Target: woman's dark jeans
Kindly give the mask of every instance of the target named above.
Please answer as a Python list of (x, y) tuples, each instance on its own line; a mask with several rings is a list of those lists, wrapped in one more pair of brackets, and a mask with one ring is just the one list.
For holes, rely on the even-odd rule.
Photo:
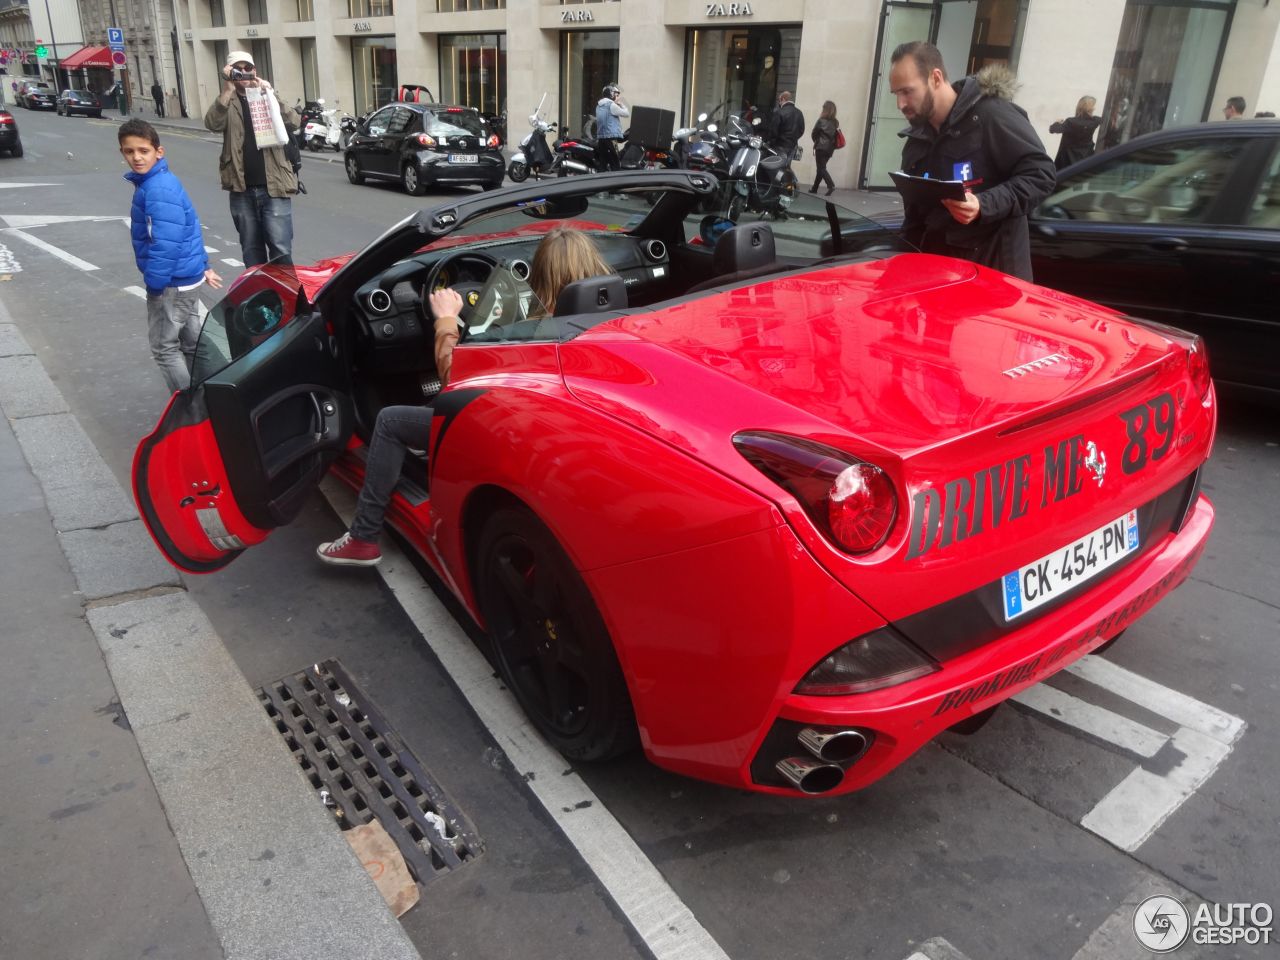
[(430, 406), (393, 406), (382, 409), (378, 414), (367, 456), (365, 481), (358, 497), (354, 518), (349, 532), (356, 539), (367, 542), (376, 542), (382, 529), (389, 499), (399, 479), (407, 447), (425, 449), (429, 441), (433, 412)]

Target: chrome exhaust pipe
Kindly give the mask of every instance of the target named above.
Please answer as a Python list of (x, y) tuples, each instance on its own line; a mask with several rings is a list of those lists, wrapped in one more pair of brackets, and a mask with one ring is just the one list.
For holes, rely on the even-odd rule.
[(798, 740), (813, 756), (826, 763), (847, 763), (857, 758), (866, 750), (868, 743), (866, 736), (858, 730), (852, 729), (823, 733), (806, 726), (798, 735)]
[(775, 768), (784, 779), (805, 794), (816, 795), (825, 793), (839, 786), (845, 774), (842, 768), (834, 764), (824, 763), (805, 757), (791, 757), (778, 761)]
[(567, 169), (580, 173), (589, 173), (589, 168), (584, 164), (576, 161), (564, 160), (561, 165)]

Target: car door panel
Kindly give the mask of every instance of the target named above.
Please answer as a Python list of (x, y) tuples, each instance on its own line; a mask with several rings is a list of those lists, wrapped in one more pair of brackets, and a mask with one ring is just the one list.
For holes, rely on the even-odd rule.
[(305, 311), (196, 386), (175, 395), (155, 431), (138, 446), (133, 474), (135, 498), (157, 545), (176, 566), (191, 572), (209, 572), (227, 565), (240, 551), (265, 539), (273, 529), (291, 522), (334, 460), (345, 450), (355, 422), (344, 363), (336, 352), (324, 318), (318, 312)]

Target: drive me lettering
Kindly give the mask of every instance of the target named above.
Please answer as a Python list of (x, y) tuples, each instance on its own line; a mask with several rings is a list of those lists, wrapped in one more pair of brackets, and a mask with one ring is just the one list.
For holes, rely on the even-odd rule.
[[(1033, 478), (1032, 455), (1027, 454), (978, 471), (970, 477), (960, 477), (947, 482), (941, 490), (926, 487), (913, 495), (912, 522), (907, 559), (914, 559), (934, 549), (942, 549), (1026, 515), (1031, 503), (1031, 489)], [(1039, 506), (1043, 508), (1080, 493), (1084, 482), (1088, 445), (1082, 433), (1044, 448)]]

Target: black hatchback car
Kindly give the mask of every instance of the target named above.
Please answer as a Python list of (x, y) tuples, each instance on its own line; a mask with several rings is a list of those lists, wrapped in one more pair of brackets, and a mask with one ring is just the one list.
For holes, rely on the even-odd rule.
[(1221, 384), (1280, 401), (1280, 141), (1280, 120), (1231, 120), (1169, 129), (1146, 135), (1074, 164), (1060, 173), (1057, 188), (1031, 215), (1030, 238), (1036, 282), (1136, 315), (1193, 331), (1206, 340), (1213, 377)]
[(59, 115), (68, 116), (77, 113), (102, 118), (103, 107), (97, 95), (88, 91), (67, 89), (58, 96), (56, 111)]
[(0, 106), (0, 152), (8, 152), (11, 157), (23, 157), (23, 149), (17, 125), (16, 119), (13, 114), (4, 108)]
[(50, 84), (36, 81), (25, 81), (20, 86), (17, 95), (18, 102), (27, 109), (56, 109), (57, 95), (54, 89)]
[(431, 104), (397, 102), (381, 108), (362, 118), (345, 151), (346, 171), (350, 182), (358, 184), (367, 179), (398, 180), (410, 195), (420, 195), (430, 186), (478, 185), (487, 190), (499, 187), (503, 182), (505, 166), (500, 139), (476, 110), (466, 107)]

